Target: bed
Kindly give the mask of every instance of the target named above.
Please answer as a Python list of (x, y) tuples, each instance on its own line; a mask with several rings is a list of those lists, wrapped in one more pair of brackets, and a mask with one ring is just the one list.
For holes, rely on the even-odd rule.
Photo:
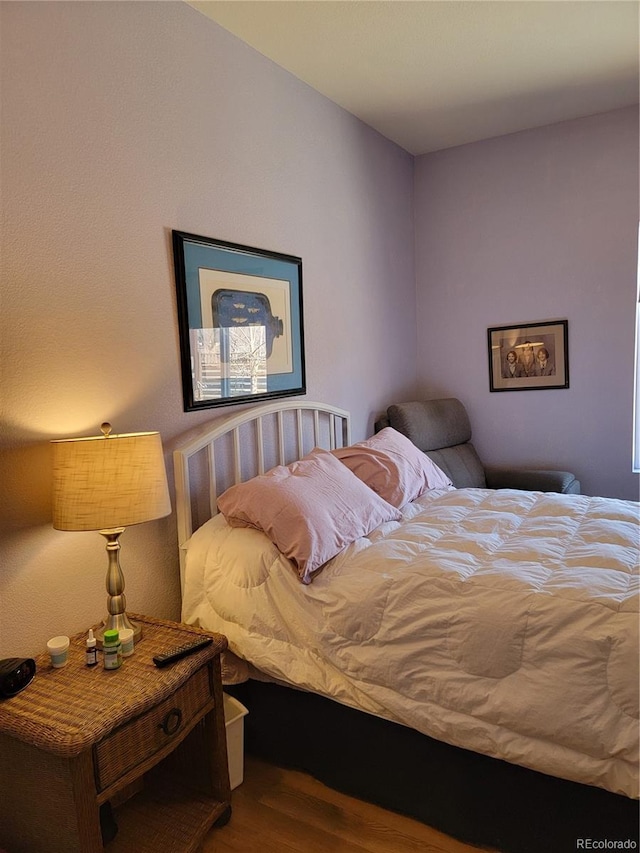
[[(174, 453), (184, 621), (226, 634), (231, 652), (225, 663), (226, 687), (247, 705), (247, 748), (272, 761), (308, 771), (332, 786), (418, 818), (462, 840), (510, 853), (575, 850), (581, 838), (638, 842), (638, 504), (610, 499), (508, 490), (454, 489), (436, 466), (427, 467), (392, 433), (352, 445), (348, 412), (322, 404), (288, 401), (257, 407), (218, 421), (182, 443)], [(299, 499), (298, 516), (289, 517), (289, 507)]]

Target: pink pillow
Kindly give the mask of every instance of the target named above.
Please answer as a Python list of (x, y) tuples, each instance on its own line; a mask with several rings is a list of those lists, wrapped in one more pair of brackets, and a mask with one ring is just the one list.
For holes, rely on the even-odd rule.
[(383, 499), (395, 507), (400, 507), (421, 495), (429, 489), (449, 487), (453, 484), (443, 471), (406, 437), (391, 427), (387, 427), (366, 441), (344, 448), (336, 449), (333, 453), (358, 477)]
[(303, 459), (288, 466), (279, 466), (264, 474), (230, 488), (218, 498), (218, 507), (232, 527), (250, 526), (263, 531), (286, 557), (293, 562), (303, 583), (310, 583), (318, 569), (352, 542), (370, 532), (384, 522), (401, 519), (401, 514), (374, 493), (329, 452), (316, 448)]

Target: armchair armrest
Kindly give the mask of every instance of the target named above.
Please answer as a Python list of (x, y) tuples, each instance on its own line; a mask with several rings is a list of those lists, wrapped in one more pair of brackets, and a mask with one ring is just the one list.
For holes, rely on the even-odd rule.
[(485, 470), (487, 484), (488, 488), (496, 489), (505, 488), (534, 491), (553, 492), (565, 494), (580, 494), (580, 483), (572, 473), (563, 471), (503, 468), (487, 466)]

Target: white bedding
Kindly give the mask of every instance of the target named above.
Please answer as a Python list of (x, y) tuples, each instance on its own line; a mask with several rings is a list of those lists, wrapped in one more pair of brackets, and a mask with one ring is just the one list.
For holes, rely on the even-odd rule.
[(220, 514), (199, 529), (189, 541), (182, 619), (225, 634), (233, 652), (270, 677), (412, 727), (435, 738), (560, 777), (598, 786), (632, 797), (638, 797), (638, 561), (638, 504), (601, 498), (531, 492), (465, 489), (431, 491), (402, 509), (403, 522), (389, 522), (353, 544), (328, 563), (309, 587), (300, 583), (292, 567), (261, 531), (228, 527)]

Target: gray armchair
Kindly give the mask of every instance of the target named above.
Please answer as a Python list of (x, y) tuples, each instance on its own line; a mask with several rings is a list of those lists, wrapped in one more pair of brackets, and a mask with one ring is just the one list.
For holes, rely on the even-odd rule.
[(376, 432), (388, 425), (408, 437), (415, 445), (429, 456), (450, 478), (457, 488), (469, 487), (498, 489), (505, 488), (549, 492), (580, 494), (580, 484), (573, 473), (563, 471), (504, 468), (484, 466), (471, 442), (471, 426), (466, 410), (459, 400), (452, 398), (394, 404), (387, 409), (387, 415), (376, 422)]

